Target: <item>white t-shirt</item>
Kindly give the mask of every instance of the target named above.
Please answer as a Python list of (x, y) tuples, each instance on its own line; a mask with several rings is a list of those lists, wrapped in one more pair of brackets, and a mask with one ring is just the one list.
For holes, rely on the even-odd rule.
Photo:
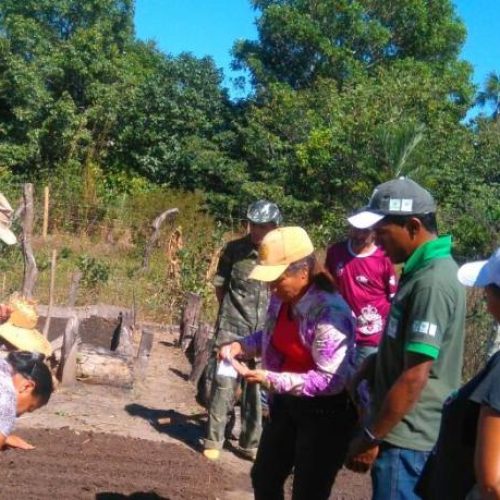
[(12, 380), (13, 369), (8, 362), (3, 359), (0, 359), (0, 433), (6, 437), (10, 435), (14, 427), (16, 416), (16, 405), (17, 401), (16, 392)]

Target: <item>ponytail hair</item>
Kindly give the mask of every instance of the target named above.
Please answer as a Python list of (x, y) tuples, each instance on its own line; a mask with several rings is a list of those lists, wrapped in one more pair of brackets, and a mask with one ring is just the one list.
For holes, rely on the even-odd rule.
[(24, 351), (13, 351), (8, 354), (7, 361), (11, 366), (14, 372), (19, 374), (25, 378), (34, 382), (33, 396), (40, 398), (45, 405), (50, 398), (54, 388), (51, 372), (44, 362), (45, 356), (39, 353)]

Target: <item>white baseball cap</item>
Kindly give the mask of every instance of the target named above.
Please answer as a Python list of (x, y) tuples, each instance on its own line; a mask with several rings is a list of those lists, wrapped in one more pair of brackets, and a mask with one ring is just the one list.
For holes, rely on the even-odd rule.
[(478, 261), (464, 264), (458, 271), (458, 280), (466, 286), (475, 287), (485, 287), (492, 284), (500, 287), (500, 248), (498, 248), (491, 256), (488, 260)]

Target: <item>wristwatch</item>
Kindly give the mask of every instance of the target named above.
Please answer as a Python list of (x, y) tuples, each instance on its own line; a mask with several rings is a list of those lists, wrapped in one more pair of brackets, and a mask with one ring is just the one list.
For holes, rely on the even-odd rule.
[(366, 425), (363, 429), (363, 433), (364, 437), (369, 443), (375, 445), (373, 446), (377, 446), (381, 444), (383, 440), (376, 437), (372, 432)]

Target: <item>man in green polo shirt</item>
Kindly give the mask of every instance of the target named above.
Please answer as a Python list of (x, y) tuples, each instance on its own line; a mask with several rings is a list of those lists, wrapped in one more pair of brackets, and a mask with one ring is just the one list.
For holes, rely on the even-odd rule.
[(356, 227), (374, 227), (377, 241), (394, 263), (403, 265), (398, 291), (393, 300), (379, 354), (369, 357), (353, 379), (353, 389), (366, 379), (372, 388), (372, 410), (370, 422), (351, 443), (347, 464), (354, 471), (365, 472), (372, 467), (373, 498), (377, 500), (406, 499), (419, 498), (414, 489), (425, 462), (437, 439), (444, 399), (461, 384), (465, 311), (465, 291), (456, 278), (457, 266), (451, 256), (451, 237), (437, 237), (436, 204), (430, 193), (410, 179), (400, 178), (377, 186), (366, 208), (349, 220)]

